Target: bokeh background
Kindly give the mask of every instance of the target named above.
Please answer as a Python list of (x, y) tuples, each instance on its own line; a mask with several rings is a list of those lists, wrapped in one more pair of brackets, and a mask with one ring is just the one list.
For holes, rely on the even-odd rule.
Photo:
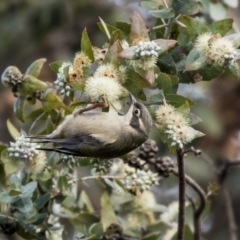
[[(48, 66), (50, 62), (58, 60), (72, 60), (76, 52), (80, 51), (80, 41), (81, 33), (86, 27), (93, 45), (102, 46), (107, 40), (106, 36), (98, 29), (97, 24), (100, 16), (106, 23), (113, 24), (117, 20), (130, 22), (133, 11), (138, 11), (145, 20), (149, 28), (156, 20), (140, 7), (139, 1), (131, 0), (24, 0), (0, 0), (0, 74), (9, 65), (17, 66), (23, 73), (33, 61), (40, 58), (48, 59), (39, 78), (52, 83), (56, 77)], [(202, 157), (196, 158), (189, 155), (186, 160), (186, 172), (191, 176), (206, 190), (209, 182), (219, 182), (219, 172), (226, 161), (235, 161), (240, 159), (240, 82), (225, 75), (220, 78), (210, 82), (198, 83), (194, 85), (181, 85), (178, 92), (198, 102), (192, 111), (204, 120), (198, 127), (202, 132), (206, 133), (206, 137), (194, 142), (194, 145), (201, 149), (203, 153)], [(240, 192), (240, 171), (237, 166), (230, 168), (227, 176), (222, 183), (218, 193), (211, 197), (210, 213), (203, 222), (202, 228), (205, 239), (214, 240), (224, 240), (231, 239), (229, 233), (229, 204), (232, 204), (233, 215), (239, 228), (237, 232), (240, 240), (240, 210), (239, 206)], [(204, 11), (197, 16), (207, 23), (228, 17), (234, 18), (234, 31), (240, 31), (240, 8), (237, 0), (214, 1), (204, 0)], [(7, 143), (12, 140), (5, 125), (8, 118), (19, 129), (25, 126), (13, 116), (13, 106), (15, 99), (12, 93), (0, 84), (0, 141)], [(160, 203), (167, 204), (177, 199), (176, 180), (171, 178), (162, 181), (160, 187), (153, 190)], [(159, 155), (167, 155), (166, 147), (161, 143), (158, 136), (153, 132), (151, 136), (159, 142)], [(159, 4), (163, 3), (159, 0)]]

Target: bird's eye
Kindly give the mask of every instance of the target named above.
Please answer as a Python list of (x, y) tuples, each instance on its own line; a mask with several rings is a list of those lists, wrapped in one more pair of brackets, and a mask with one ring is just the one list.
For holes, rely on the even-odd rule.
[(140, 110), (139, 109), (135, 109), (134, 111), (135, 115), (137, 115), (139, 118), (140, 114)]

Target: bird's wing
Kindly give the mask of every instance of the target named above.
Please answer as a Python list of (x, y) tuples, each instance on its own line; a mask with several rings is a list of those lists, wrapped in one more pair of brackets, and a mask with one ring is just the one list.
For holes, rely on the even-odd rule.
[(53, 139), (41, 137), (41, 138), (36, 140), (35, 142), (40, 143), (52, 143), (56, 146), (52, 147), (46, 148), (42, 147), (37, 149), (41, 150), (50, 151), (54, 151), (65, 154), (79, 156), (86, 156), (88, 152), (94, 151), (94, 149), (98, 149), (103, 147), (105, 143), (104, 141), (100, 140), (100, 139), (90, 135), (80, 135), (82, 136), (78, 136), (63, 138)]

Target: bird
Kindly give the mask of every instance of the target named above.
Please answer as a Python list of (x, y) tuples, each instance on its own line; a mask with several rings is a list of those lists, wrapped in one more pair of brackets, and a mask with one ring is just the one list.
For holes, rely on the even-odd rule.
[(131, 105), (127, 113), (121, 116), (115, 113), (96, 111), (85, 111), (78, 114), (74, 113), (66, 116), (62, 123), (50, 134), (45, 136), (29, 136), (32, 138), (38, 143), (52, 143), (54, 147), (46, 148), (42, 147), (38, 150), (53, 151), (68, 155), (83, 157), (102, 158), (108, 159), (120, 157), (137, 148), (148, 139), (152, 124), (152, 119), (150, 114), (146, 107), (141, 103), (137, 102), (133, 95), (129, 93), (131, 101)]

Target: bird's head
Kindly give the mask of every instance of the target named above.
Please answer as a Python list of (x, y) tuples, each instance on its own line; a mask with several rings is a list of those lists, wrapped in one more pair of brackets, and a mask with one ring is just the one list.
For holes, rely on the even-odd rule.
[(130, 126), (137, 130), (140, 133), (142, 133), (148, 137), (149, 134), (152, 126), (152, 119), (150, 114), (147, 108), (142, 104), (138, 102), (137, 101), (133, 96), (133, 95), (129, 93), (131, 101), (131, 105), (132, 104), (127, 115), (130, 123)]

